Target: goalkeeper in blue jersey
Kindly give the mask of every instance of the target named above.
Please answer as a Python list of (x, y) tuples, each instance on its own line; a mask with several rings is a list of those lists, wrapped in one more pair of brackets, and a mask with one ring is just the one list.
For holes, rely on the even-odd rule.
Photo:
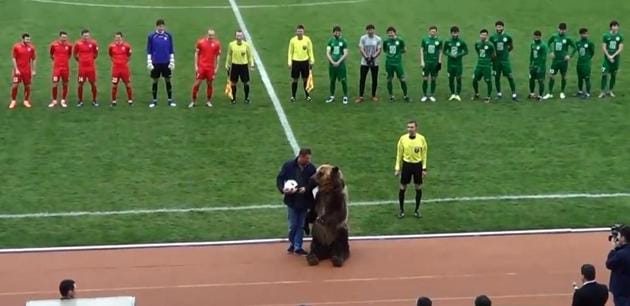
[(153, 79), (152, 88), (152, 95), (153, 99), (150, 105), (151, 109), (157, 106), (157, 100), (158, 82), (160, 77), (164, 77), (168, 100), (168, 105), (175, 108), (176, 104), (173, 100), (172, 95), (171, 73), (175, 66), (174, 49), (174, 45), (172, 35), (166, 31), (166, 28), (164, 20), (160, 19), (156, 21), (156, 30), (148, 35), (147, 46), (147, 66), (150, 71), (151, 78)]

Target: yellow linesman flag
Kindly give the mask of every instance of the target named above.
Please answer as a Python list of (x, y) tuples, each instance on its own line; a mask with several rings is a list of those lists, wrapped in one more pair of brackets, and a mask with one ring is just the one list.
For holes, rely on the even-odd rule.
[(232, 100), (234, 99), (232, 91), (231, 84), (230, 80), (228, 78), (225, 88), (225, 94)]
[(306, 89), (309, 94), (314, 88), (314, 81), (312, 69), (309, 72), (309, 76), (307, 80)]

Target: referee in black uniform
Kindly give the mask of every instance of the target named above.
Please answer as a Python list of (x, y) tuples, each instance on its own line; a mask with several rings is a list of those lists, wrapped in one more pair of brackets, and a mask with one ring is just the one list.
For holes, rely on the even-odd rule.
[(400, 211), (398, 217), (400, 218), (404, 217), (404, 209), (405, 193), (408, 185), (413, 177), (416, 192), (415, 203), (415, 216), (420, 219), (421, 215), (419, 209), (422, 196), (422, 188), (423, 179), (427, 173), (427, 143), (425, 137), (417, 132), (417, 122), (412, 120), (407, 123), (407, 133), (400, 137), (397, 144), (397, 151), (395, 169), (395, 175), (400, 177), (399, 203)]

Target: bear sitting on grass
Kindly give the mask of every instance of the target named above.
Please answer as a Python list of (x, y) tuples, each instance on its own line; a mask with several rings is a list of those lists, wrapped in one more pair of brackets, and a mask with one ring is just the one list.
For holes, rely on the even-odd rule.
[(342, 173), (338, 167), (331, 165), (325, 164), (318, 167), (317, 172), (313, 175), (312, 179), (318, 188), (314, 205), (310, 214), (309, 222), (313, 223), (311, 231), (312, 239), (310, 250), (306, 258), (309, 265), (313, 266), (319, 264), (320, 260), (330, 259), (335, 267), (341, 267), (350, 255), (348, 227), (347, 223), (348, 213), (347, 201), (348, 201), (347, 191)]

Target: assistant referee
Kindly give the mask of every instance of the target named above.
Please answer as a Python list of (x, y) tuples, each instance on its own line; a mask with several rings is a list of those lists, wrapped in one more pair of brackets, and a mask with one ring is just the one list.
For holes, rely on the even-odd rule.
[(291, 83), (292, 89), (291, 102), (295, 102), (295, 98), (298, 86), (297, 82), (300, 77), (302, 77), (306, 101), (310, 101), (312, 100), (307, 89), (307, 82), (310, 74), (310, 70), (314, 62), (313, 44), (309, 37), (304, 34), (304, 25), (298, 25), (296, 29), (296, 35), (290, 40), (288, 50), (288, 66), (291, 71), (292, 85)]
[(404, 209), (405, 193), (407, 186), (411, 181), (412, 177), (414, 181), (416, 193), (415, 202), (415, 216), (420, 218), (421, 214), (419, 210), (422, 196), (422, 186), (423, 178), (427, 173), (427, 151), (428, 147), (425, 137), (417, 132), (417, 122), (412, 120), (407, 123), (407, 133), (400, 137), (397, 144), (397, 151), (395, 169), (395, 176), (400, 175), (399, 205), (400, 209), (398, 217), (400, 218), (404, 217)]
[(244, 102), (248, 104), (250, 103), (249, 95), (250, 89), (249, 83), (250, 81), (249, 69), (254, 69), (254, 61), (250, 44), (244, 40), (244, 35), (242, 31), (238, 30), (235, 35), (235, 40), (229, 43), (226, 62), (226, 69), (228, 70), (233, 97), (231, 103), (236, 104), (236, 93), (237, 89), (236, 85), (240, 79), (243, 84), (245, 98)]

